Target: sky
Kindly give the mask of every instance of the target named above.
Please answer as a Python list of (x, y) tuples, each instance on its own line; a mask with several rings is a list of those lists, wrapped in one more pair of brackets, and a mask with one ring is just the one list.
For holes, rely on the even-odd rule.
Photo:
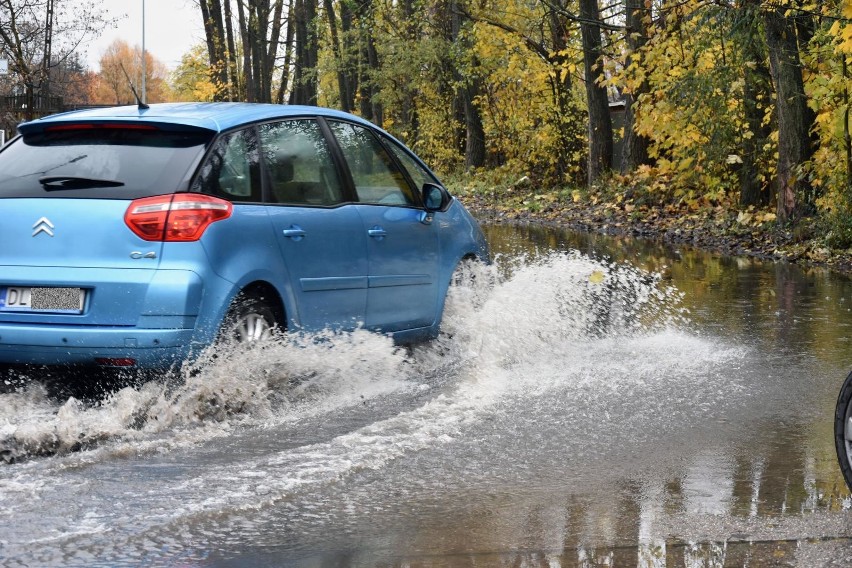
[[(199, 6), (192, 0), (144, 0), (145, 10), (145, 50), (172, 70), (178, 65), (182, 56), (194, 45), (204, 41), (204, 31)], [(100, 0), (97, 4), (107, 10), (111, 17), (120, 17), (115, 28), (106, 28), (99, 37), (89, 39), (84, 47), (86, 54), (84, 59), (92, 70), (99, 70), (99, 60), (108, 46), (116, 39), (122, 39), (132, 46), (142, 46), (142, 10), (143, 0)]]

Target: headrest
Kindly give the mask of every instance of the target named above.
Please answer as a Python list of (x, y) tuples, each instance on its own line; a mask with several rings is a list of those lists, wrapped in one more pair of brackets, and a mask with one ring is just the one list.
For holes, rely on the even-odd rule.
[(293, 164), (294, 160), (294, 156), (284, 155), (278, 155), (274, 164), (272, 164), (272, 176), (274, 180), (280, 183), (292, 181), (294, 175), (294, 168)]

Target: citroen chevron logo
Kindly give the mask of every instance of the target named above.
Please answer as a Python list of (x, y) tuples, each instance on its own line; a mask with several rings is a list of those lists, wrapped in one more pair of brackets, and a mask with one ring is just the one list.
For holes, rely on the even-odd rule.
[(43, 232), (51, 237), (55, 236), (53, 230), (55, 227), (50, 220), (45, 217), (41, 217), (33, 226), (33, 230), (32, 235), (34, 237)]

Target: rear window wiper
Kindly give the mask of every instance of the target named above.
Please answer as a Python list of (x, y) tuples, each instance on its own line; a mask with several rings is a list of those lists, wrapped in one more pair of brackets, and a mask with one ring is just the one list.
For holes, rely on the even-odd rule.
[(45, 190), (80, 189), (102, 187), (116, 187), (125, 186), (124, 182), (114, 180), (72, 176), (66, 176), (59, 175), (55, 176), (47, 176), (39, 178), (39, 182), (43, 185)]

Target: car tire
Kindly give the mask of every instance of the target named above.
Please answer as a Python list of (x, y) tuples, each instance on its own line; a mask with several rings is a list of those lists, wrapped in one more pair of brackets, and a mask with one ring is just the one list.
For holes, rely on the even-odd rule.
[(846, 378), (842, 386), (837, 400), (835, 416), (835, 444), (839, 463), (841, 471), (848, 487), (852, 490), (852, 421), (852, 377), (852, 372)]
[(473, 287), (476, 283), (476, 278), (477, 267), (482, 263), (479, 259), (471, 257), (466, 257), (458, 262), (451, 276), (450, 287)]
[(222, 338), (237, 343), (251, 343), (272, 338), (281, 325), (274, 309), (262, 296), (250, 296), (239, 294), (232, 303), (226, 316), (222, 328)]

